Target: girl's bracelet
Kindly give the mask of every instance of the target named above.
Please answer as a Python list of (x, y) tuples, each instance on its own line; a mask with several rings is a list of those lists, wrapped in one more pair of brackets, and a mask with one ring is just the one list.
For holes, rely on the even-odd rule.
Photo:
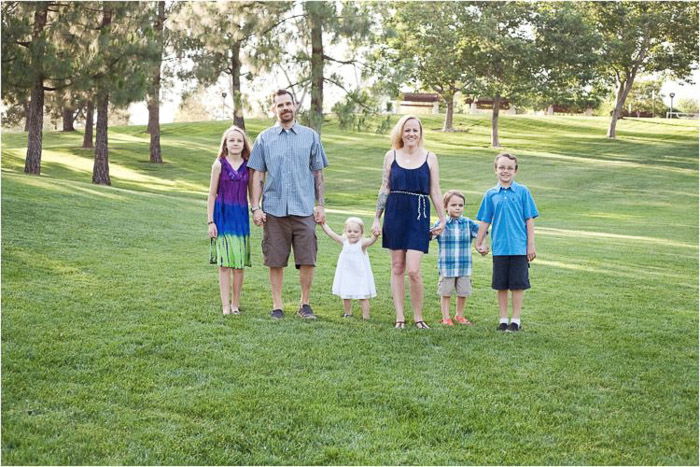
[(213, 221), (210, 221), (206, 224), (209, 225), (216, 223)]

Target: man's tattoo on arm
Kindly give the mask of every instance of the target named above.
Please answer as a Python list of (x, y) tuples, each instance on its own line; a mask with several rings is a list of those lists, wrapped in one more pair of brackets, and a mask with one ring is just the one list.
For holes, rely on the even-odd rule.
[(321, 170), (314, 172), (315, 192), (316, 201), (318, 206), (325, 206), (325, 189), (323, 173)]

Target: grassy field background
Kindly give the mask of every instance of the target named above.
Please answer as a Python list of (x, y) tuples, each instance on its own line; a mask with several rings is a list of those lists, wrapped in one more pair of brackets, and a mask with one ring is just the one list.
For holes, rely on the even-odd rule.
[[(607, 118), (507, 116), (501, 118), (502, 145), (520, 157), (518, 181), (530, 187), (542, 216), (536, 221), (537, 258), (531, 269), (532, 289), (526, 293), (521, 334), (496, 333), (497, 305), (490, 283), (490, 257), (475, 257), (474, 289), (466, 310), (476, 327), (440, 327), (435, 245), (424, 261), (428, 331), (394, 329), (389, 283), (389, 254), (378, 245), (369, 249), (379, 295), (372, 303), (372, 321), (341, 319), (342, 305), (330, 292), (339, 247), (319, 231), (319, 260), (311, 301), (320, 320), (308, 323), (292, 317), (298, 298), (297, 272), (289, 270), (285, 278), (286, 320), (271, 322), (269, 286), (259, 246), (261, 231), (253, 227), (253, 267), (246, 271), (241, 317), (221, 317), (215, 268), (208, 264), (205, 203), (210, 168), (225, 122), (163, 125), (163, 166), (148, 163), (148, 136), (142, 127), (117, 127), (110, 130), (111, 187), (91, 185), (92, 151), (80, 149), (81, 134), (45, 133), (41, 177), (22, 174), (27, 134), (4, 132), (2, 143), (2, 464), (698, 464), (698, 121), (626, 119), (619, 124), (617, 141), (605, 138)], [(370, 224), (388, 135), (342, 131), (332, 122), (324, 126), (323, 141), (331, 164), (326, 172), (329, 224), (338, 231), (347, 215), (359, 215)], [(425, 118), (427, 147), (439, 155), (442, 189), (460, 189), (467, 194), (466, 214), (474, 217), (483, 192), (496, 183), (491, 164), (497, 151), (488, 146), (489, 120), (486, 116), (457, 116), (458, 133), (439, 133), (440, 117)], [(248, 121), (251, 138), (271, 122)]]

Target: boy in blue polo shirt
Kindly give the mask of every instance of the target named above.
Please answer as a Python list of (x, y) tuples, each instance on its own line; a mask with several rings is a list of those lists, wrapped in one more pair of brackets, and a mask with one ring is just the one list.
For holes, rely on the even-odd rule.
[[(494, 225), (491, 234), (493, 262), (492, 288), (497, 291), (500, 314), (498, 331), (519, 331), (521, 327), (520, 316), (525, 290), (530, 288), (528, 272), (529, 264), (536, 256), (534, 234), (534, 219), (539, 215), (534, 200), (527, 187), (514, 181), (518, 168), (518, 159), (510, 154), (502, 153), (495, 157), (494, 165), (498, 184), (485, 193), (476, 217), (481, 222), (476, 241), (476, 250), (484, 256), (488, 251), (488, 247), (482, 244), (490, 225)], [(512, 312), (510, 324), (508, 322), (508, 290), (511, 290)]]

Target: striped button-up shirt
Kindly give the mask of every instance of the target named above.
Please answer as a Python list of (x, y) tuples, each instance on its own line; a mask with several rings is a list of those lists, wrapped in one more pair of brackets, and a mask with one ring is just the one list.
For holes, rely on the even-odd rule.
[[(448, 217), (444, 230), (437, 238), (439, 246), (438, 261), (438, 266), (439, 272), (442, 277), (452, 277), (471, 276), (472, 272), (472, 239), (476, 238), (479, 228), (479, 224), (472, 220), (461, 215), (459, 218)], [(435, 226), (439, 225), (439, 221), (434, 225)]]
[(248, 163), (248, 167), (261, 172), (266, 172), (262, 208), (264, 212), (277, 217), (283, 217), (291, 215), (302, 216), (312, 216), (315, 203), (315, 188), (313, 171), (321, 170), (327, 166), (328, 162), (318, 133), (312, 129), (295, 123), (288, 131), (278, 124), (261, 132), (256, 139)]

